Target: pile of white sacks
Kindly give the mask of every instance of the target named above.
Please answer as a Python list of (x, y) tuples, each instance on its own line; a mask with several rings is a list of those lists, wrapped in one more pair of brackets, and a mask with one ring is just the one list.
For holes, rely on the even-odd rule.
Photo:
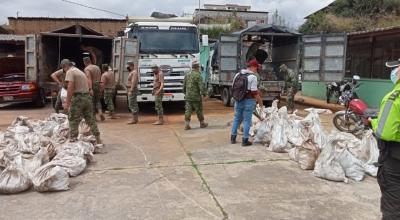
[(315, 109), (310, 109), (308, 114), (305, 118), (297, 116), (296, 113), (288, 115), (286, 107), (278, 109), (276, 101), (271, 107), (265, 109), (260, 113), (265, 120), (261, 121), (253, 116), (253, 124), (251, 130), (251, 134), (254, 138), (254, 142), (264, 144), (269, 151), (280, 153), (289, 153), (290, 159), (298, 163), (301, 169), (308, 170), (313, 170), (314, 175), (327, 180), (348, 182), (348, 178), (360, 182), (366, 174), (373, 176), (377, 176), (377, 169), (373, 164), (378, 161), (379, 152), (376, 140), (373, 136), (371, 131), (365, 131), (360, 139), (351, 134), (340, 132), (334, 132), (328, 135), (323, 128), (318, 113), (322, 112)]
[(19, 193), (28, 190), (33, 186), (34, 190), (41, 192), (54, 191), (61, 191), (69, 189), (69, 177), (73, 177), (82, 173), (88, 164), (94, 160), (93, 153), (95, 149), (95, 137), (87, 135), (88, 131), (84, 123), (81, 123), (80, 130), (79, 141), (73, 143), (69, 143), (68, 138), (69, 128), (67, 116), (62, 114), (52, 114), (47, 120), (30, 120), (29, 118), (21, 116), (17, 117), (12, 124), (6, 131), (0, 133), (0, 193), (5, 194), (10, 194)]

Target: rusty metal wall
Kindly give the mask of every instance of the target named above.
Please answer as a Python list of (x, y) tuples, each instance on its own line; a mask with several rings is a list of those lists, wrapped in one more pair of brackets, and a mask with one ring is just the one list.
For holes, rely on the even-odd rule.
[(53, 19), (49, 18), (37, 19), (11, 18), (9, 18), (9, 27), (13, 30), (13, 34), (21, 35), (30, 34), (37, 34), (42, 32), (46, 32), (78, 24), (92, 29), (107, 36), (116, 37), (117, 33), (123, 31), (127, 25), (127, 21), (123, 20), (99, 19), (100, 20), (92, 19), (64, 19)]

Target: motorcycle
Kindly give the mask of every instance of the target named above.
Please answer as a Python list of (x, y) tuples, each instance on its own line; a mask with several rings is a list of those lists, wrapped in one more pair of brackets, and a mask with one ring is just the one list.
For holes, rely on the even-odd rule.
[(356, 96), (355, 90), (357, 90), (361, 84), (355, 86), (350, 90), (345, 90), (339, 99), (340, 103), (344, 105), (346, 109), (344, 111), (340, 111), (336, 113), (333, 119), (333, 123), (336, 128), (340, 131), (355, 134), (366, 129), (370, 129), (370, 123), (369, 118), (377, 118), (379, 110), (368, 108), (367, 104)]
[[(349, 91), (350, 90), (357, 85), (360, 78), (358, 75), (354, 75), (351, 81), (347, 81), (333, 82), (327, 84), (326, 87), (326, 98), (327, 103), (330, 103), (331, 98), (334, 97), (337, 99), (337, 103), (335, 104), (339, 104), (340, 103), (339, 99), (345, 91)], [(357, 96), (357, 94), (353, 94), (356, 96)]]

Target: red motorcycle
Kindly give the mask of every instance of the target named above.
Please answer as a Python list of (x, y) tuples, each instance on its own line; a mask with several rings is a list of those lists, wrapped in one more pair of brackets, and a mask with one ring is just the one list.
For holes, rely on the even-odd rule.
[(370, 123), (369, 118), (374, 118), (378, 117), (378, 110), (369, 108), (367, 104), (362, 100), (357, 98), (355, 91), (361, 84), (353, 87), (351, 90), (345, 91), (339, 99), (340, 103), (341, 103), (347, 108), (343, 111), (340, 111), (336, 113), (333, 119), (333, 122), (336, 128), (340, 131), (355, 134), (366, 129), (370, 129)]

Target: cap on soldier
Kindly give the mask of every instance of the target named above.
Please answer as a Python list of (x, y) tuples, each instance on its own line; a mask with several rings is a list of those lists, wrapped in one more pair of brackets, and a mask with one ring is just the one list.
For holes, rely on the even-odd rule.
[(159, 67), (155, 64), (151, 66), (151, 69), (158, 69)]
[(71, 65), (71, 61), (68, 59), (63, 59), (62, 61), (61, 59), (60, 66), (61, 68), (66, 65)]
[(197, 60), (194, 60), (192, 63), (192, 67), (199, 67), (200, 64), (199, 63)]

